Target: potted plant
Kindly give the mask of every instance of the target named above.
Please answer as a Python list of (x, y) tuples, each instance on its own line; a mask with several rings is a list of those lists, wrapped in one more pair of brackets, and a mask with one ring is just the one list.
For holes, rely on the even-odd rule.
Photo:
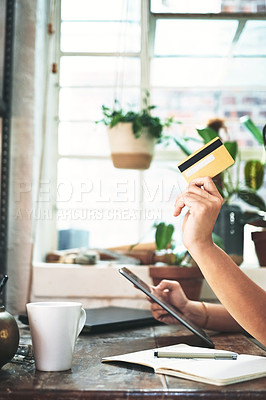
[(266, 217), (262, 220), (250, 222), (251, 225), (256, 226), (261, 228), (261, 230), (259, 231), (255, 231), (251, 233), (251, 236), (254, 243), (256, 253), (259, 263), (260, 267), (266, 267), (266, 249), (265, 251), (266, 245)]
[(148, 169), (153, 157), (155, 144), (161, 141), (163, 134), (163, 129), (170, 126), (174, 120), (171, 117), (163, 121), (157, 116), (152, 115), (152, 111), (157, 107), (153, 105), (149, 105), (149, 94), (146, 90), (143, 100), (143, 108), (138, 112), (130, 110), (124, 110), (115, 99), (114, 109), (102, 105), (103, 118), (100, 122), (104, 123), (107, 127), (113, 165), (117, 168), (136, 169)]
[[(239, 266), (243, 260), (243, 251), (244, 225), (250, 221), (263, 219), (261, 213), (266, 212), (266, 206), (262, 197), (257, 193), (263, 183), (264, 177), (264, 166), (262, 161), (258, 160), (250, 160), (245, 163), (244, 170), (245, 182), (240, 184), (240, 155), (236, 141), (227, 140), (223, 143), (235, 161), (235, 165), (229, 168), (225, 171), (214, 178), (214, 182), (224, 199), (224, 203), (221, 210), (214, 228), (214, 233), (221, 237), (224, 243), (225, 250), (234, 260)], [(226, 128), (222, 119), (217, 118), (209, 121), (204, 129), (197, 129), (202, 144), (206, 144), (211, 140), (218, 136), (221, 128)], [(186, 155), (190, 155), (192, 152), (186, 142), (191, 139), (189, 138), (180, 140), (174, 137), (175, 142), (183, 151)], [(249, 129), (260, 145), (263, 142), (263, 135), (256, 127), (256, 130)], [(243, 211), (239, 204), (239, 199), (251, 206), (254, 207), (255, 211), (249, 212)]]
[[(155, 238), (154, 242), (148, 243), (136, 243), (132, 245), (122, 246), (108, 249), (120, 254), (138, 259), (140, 265), (149, 265), (149, 273), (153, 281), (153, 285), (157, 285), (163, 279), (177, 280), (181, 285), (188, 298), (194, 300), (198, 300), (200, 296), (203, 280), (203, 276), (200, 269), (187, 251), (176, 251), (175, 247), (175, 243), (173, 239), (174, 227), (172, 224), (166, 224), (165, 222), (155, 223), (152, 228), (155, 228)], [(224, 248), (222, 241), (216, 234), (213, 234), (213, 241), (222, 248)]]
[[(247, 171), (248, 172), (247, 176), (249, 180), (249, 183), (252, 188), (256, 189), (262, 186), (263, 181), (264, 177), (265, 166), (266, 144), (266, 124), (263, 128), (262, 133), (258, 128), (248, 116), (241, 117), (241, 121), (246, 127), (253, 135), (257, 139), (258, 143), (264, 146), (264, 150), (263, 156), (261, 161), (252, 161), (247, 163), (245, 169), (245, 175)], [(248, 222), (252, 225), (261, 228), (261, 230), (252, 232), (251, 236), (255, 246), (255, 249), (260, 266), (266, 266), (266, 250), (265, 252), (266, 244), (266, 212), (265, 207), (261, 209), (264, 213), (263, 218)]]
[(149, 272), (154, 284), (157, 285), (163, 279), (176, 280), (179, 282), (188, 298), (192, 300), (198, 300), (200, 296), (203, 280), (203, 276), (199, 268), (187, 251), (179, 253), (174, 250), (173, 238), (174, 228), (173, 224), (166, 224), (165, 222), (161, 222), (155, 226), (155, 242), (156, 246), (155, 257), (155, 265), (150, 265)]

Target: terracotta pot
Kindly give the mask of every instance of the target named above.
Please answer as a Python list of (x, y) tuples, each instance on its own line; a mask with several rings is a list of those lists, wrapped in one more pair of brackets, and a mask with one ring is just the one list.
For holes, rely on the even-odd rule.
[(258, 259), (259, 263), (261, 267), (266, 267), (266, 230), (262, 230), (264, 231), (260, 231), (252, 232), (251, 234), (253, 242), (254, 240), (255, 249)]
[(132, 123), (119, 123), (112, 128), (108, 129), (108, 133), (111, 152), (111, 156), (113, 164), (116, 168), (127, 169), (142, 169), (140, 170), (148, 169), (152, 160), (154, 152), (154, 147), (157, 140), (148, 133), (147, 129), (143, 129), (140, 137), (136, 139), (133, 133), (132, 127)]
[(137, 250), (133, 249), (132, 251), (126, 252), (120, 252), (123, 254), (127, 256), (135, 258), (139, 260), (141, 265), (147, 265), (154, 264), (154, 256), (155, 258), (154, 251), (152, 250)]
[(175, 280), (179, 282), (187, 297), (192, 300), (198, 300), (200, 296), (203, 280), (203, 276), (198, 266), (192, 267), (170, 266), (150, 266), (149, 271), (151, 277), (153, 281), (154, 285), (158, 285), (162, 279), (166, 279), (171, 280)]

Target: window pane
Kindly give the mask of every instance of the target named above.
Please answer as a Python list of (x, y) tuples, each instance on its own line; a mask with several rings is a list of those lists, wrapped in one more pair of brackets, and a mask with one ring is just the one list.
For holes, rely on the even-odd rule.
[(252, 87), (256, 86), (265, 87), (266, 58), (235, 58), (228, 61), (226, 59), (208, 58), (161, 58), (152, 60), (151, 69), (151, 82), (153, 86), (176, 87), (224, 87), (228, 86), (233, 87)]
[(151, 8), (152, 12), (161, 13), (207, 13), (232, 12), (244, 12), (248, 13), (265, 12), (266, 9), (265, 0), (237, 0), (239, 1), (233, 0), (181, 0), (151, 0)]
[(109, 86), (140, 86), (140, 60), (137, 58), (115, 57), (80, 57), (77, 56), (73, 57), (61, 57), (60, 72), (60, 86)]
[(266, 11), (266, 7), (265, 0), (237, 0), (239, 1), (233, 0), (222, 0), (222, 11), (227, 12), (238, 12), (251, 13), (264, 12)]
[(143, 183), (141, 188), (141, 192), (143, 200), (143, 207), (146, 211), (145, 217), (142, 222), (142, 227), (145, 237), (143, 241), (146, 242), (150, 242), (154, 241), (155, 229), (151, 229), (154, 223), (163, 221), (167, 223), (171, 223), (175, 226), (174, 239), (177, 245), (181, 245), (182, 239), (182, 218), (177, 218), (173, 217), (173, 211), (174, 203), (178, 194), (185, 188), (186, 184), (181, 174), (178, 170), (177, 165), (178, 160), (170, 162), (168, 161), (153, 161), (149, 169), (144, 171), (143, 172)]
[(161, 0), (151, 0), (151, 11), (159, 13), (207, 13), (211, 12), (213, 13), (217, 13), (221, 11), (221, 0), (167, 0), (169, 1)]
[[(57, 217), (58, 229), (83, 229), (90, 232), (90, 247), (104, 247), (134, 243), (141, 238), (145, 241), (154, 241), (154, 230), (152, 226), (155, 221), (173, 222), (177, 226), (176, 235), (181, 244), (181, 221), (172, 218), (174, 200), (182, 188), (183, 179), (179, 180), (176, 165), (180, 158), (180, 151), (174, 142), (165, 149), (162, 144), (156, 147), (155, 159), (148, 170), (141, 172), (130, 170), (118, 170), (112, 165), (106, 127), (94, 122), (102, 118), (101, 105), (113, 107), (115, 97), (125, 109), (139, 109), (140, 87), (140, 60), (139, 55), (141, 39), (140, 24), (140, 0), (75, 0), (62, 0), (61, 50), (73, 53), (61, 57), (60, 68), (58, 149), (60, 160), (58, 164)], [(184, 138), (193, 137), (193, 141), (188, 142), (193, 151), (199, 147), (197, 128), (205, 126), (209, 119), (217, 116), (225, 119), (230, 139), (236, 139), (241, 147), (258, 145), (253, 138), (239, 122), (239, 117), (248, 114), (261, 129), (265, 122), (266, 90), (263, 93), (266, 67), (264, 57), (266, 45), (265, 21), (248, 21), (231, 55), (232, 45), (238, 25), (238, 20), (202, 20), (156, 19), (154, 43), (154, 58), (151, 62), (151, 104), (156, 104), (155, 114), (163, 118), (173, 116), (182, 123), (171, 127), (171, 133)], [(245, 12), (261, 11), (266, 1), (175, 0), (151, 0), (152, 11), (162, 12), (213, 13), (238, 11)], [(176, 150), (177, 159), (170, 163)], [(87, 52), (101, 54), (97, 55), (79, 54)], [(143, 66), (148, 66), (149, 60), (144, 60)], [(227, 139), (224, 132), (222, 138)]]
[(235, 49), (234, 54), (239, 55), (266, 55), (266, 21), (248, 21), (246, 24), (244, 29), (239, 39)]
[(251, 88), (255, 86), (262, 88), (266, 86), (266, 58), (235, 58), (231, 60), (231, 61), (224, 79), (221, 83), (225, 86), (237, 87), (238, 86), (246, 87), (250, 86)]
[(140, 21), (140, 0), (129, 1), (127, 0), (96, 0), (61, 0), (61, 16), (62, 20), (78, 20), (82, 21), (87, 20), (99, 20), (97, 21), (111, 20), (115, 21), (119, 20), (129, 20)]
[(159, 20), (156, 25), (155, 46), (155, 55), (203, 55), (222, 56), (228, 54), (238, 23), (237, 21), (217, 21), (195, 20)]
[(224, 68), (226, 62), (222, 59), (212, 58), (159, 58), (157, 59), (153, 59), (151, 65), (151, 82), (152, 86), (171, 87), (175, 86), (178, 87), (202, 87), (200, 86), (209, 87), (219, 85)]
[[(236, 139), (241, 147), (251, 146), (257, 146), (257, 142), (253, 137), (240, 123), (239, 118), (244, 115), (249, 115), (260, 129), (265, 125), (266, 111), (265, 113), (266, 99), (266, 91), (255, 91), (235, 90), (231, 91), (218, 89), (214, 90), (192, 89), (179, 90), (173, 89), (157, 89), (153, 88), (151, 92), (152, 103), (156, 104), (165, 117), (167, 114), (174, 115), (176, 120), (183, 122), (178, 127), (177, 134), (186, 137), (190, 137), (199, 138), (195, 128), (206, 126), (207, 121), (212, 118), (217, 117), (224, 118), (227, 126), (229, 135), (231, 139)], [(191, 148), (198, 143), (189, 142)]]
[(59, 119), (66, 121), (83, 121), (85, 120), (94, 122), (102, 119), (101, 108), (103, 104), (108, 107), (113, 107), (115, 98), (117, 98), (122, 106), (125, 107), (132, 104), (132, 108), (139, 109), (139, 89), (129, 89), (125, 88), (121, 89), (109, 88), (111, 89), (95, 88), (88, 89), (80, 88), (75, 89), (61, 89), (59, 99)]
[(126, 52), (139, 52), (140, 48), (140, 28), (139, 24), (127, 22), (128, 23), (110, 22), (63, 22), (61, 25), (61, 50), (67, 52), (94, 52), (98, 53), (107, 52), (121, 53)]
[(104, 247), (135, 243), (138, 239), (138, 225), (141, 212), (139, 204), (139, 175), (138, 171), (132, 170), (118, 170), (112, 166), (111, 160), (75, 160), (61, 159), (58, 164), (57, 203), (57, 225), (58, 229), (82, 229), (90, 231), (90, 247)]
[(110, 154), (108, 139), (106, 128), (103, 124), (71, 122), (63, 122), (59, 124), (58, 149), (60, 155), (85, 155), (102, 156), (106, 156)]

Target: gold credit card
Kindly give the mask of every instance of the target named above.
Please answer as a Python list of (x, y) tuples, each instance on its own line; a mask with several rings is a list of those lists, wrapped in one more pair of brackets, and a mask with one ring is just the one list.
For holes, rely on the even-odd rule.
[(212, 178), (220, 173), (233, 164), (234, 164), (234, 160), (218, 136), (205, 145), (199, 149), (177, 165), (180, 171), (188, 183), (195, 178), (200, 177), (208, 176)]

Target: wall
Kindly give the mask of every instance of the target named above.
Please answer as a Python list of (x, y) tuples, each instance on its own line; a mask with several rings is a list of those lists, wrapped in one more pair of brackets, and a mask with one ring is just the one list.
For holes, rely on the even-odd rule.
[(45, 7), (47, 3), (43, 0), (25, 0), (16, 2), (15, 13), (15, 22), (13, 88), (11, 138), (10, 192), (8, 251), (8, 272), (9, 278), (7, 290), (7, 307), (10, 312), (17, 312), (22, 309), (27, 301), (27, 295), (32, 253), (32, 222), (31, 213), (35, 190), (32, 184), (34, 176), (38, 171), (36, 164), (39, 157), (38, 150), (40, 145), (34, 132), (40, 132), (41, 116), (41, 105), (36, 99), (36, 75), (39, 80), (37, 88), (42, 99), (40, 75), (42, 71), (42, 61), (40, 48), (36, 48), (36, 22), (39, 22), (39, 35), (44, 30), (46, 14)]

